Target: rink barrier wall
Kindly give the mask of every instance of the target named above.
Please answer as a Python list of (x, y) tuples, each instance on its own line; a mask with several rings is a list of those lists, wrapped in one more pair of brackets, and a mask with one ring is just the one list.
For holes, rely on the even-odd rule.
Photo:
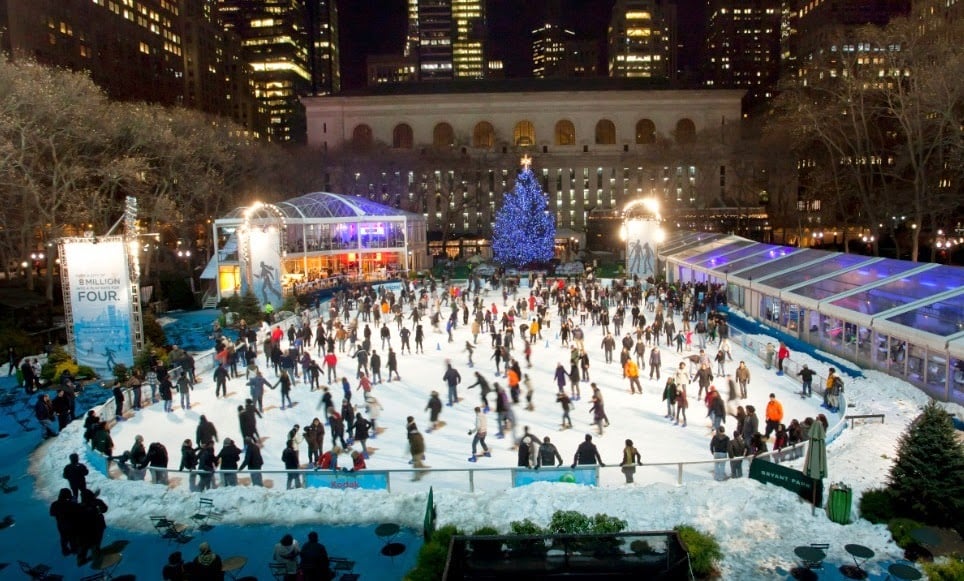
[[(392, 482), (401, 478), (406, 482), (421, 480), (428, 475), (465, 475), (454, 482), (446, 480), (425, 482), (439, 488), (460, 489), (473, 493), (478, 490), (499, 491), (540, 481), (571, 483), (597, 482), (597, 486), (612, 487), (601, 482), (602, 472), (621, 472), (623, 467), (615, 464), (595, 465), (540, 469), (522, 468), (515, 466), (459, 468), (412, 468), (358, 471), (315, 469), (285, 470), (218, 470), (211, 473), (216, 487), (221, 488), (224, 474), (243, 476), (259, 474), (263, 477), (277, 477), (275, 483), (279, 485), (286, 481), (289, 474), (299, 474), (302, 487), (344, 489), (382, 489), (392, 493)], [(670, 468), (678, 485), (684, 485), (684, 475), (689, 474), (691, 481), (707, 481), (713, 479), (713, 470), (705, 468), (722, 462), (726, 466), (735, 459), (725, 458), (692, 461), (666, 462), (645, 462), (632, 465), (640, 470), (662, 470)], [(154, 472), (158, 473), (158, 485), (173, 475), (182, 476), (176, 484), (166, 488), (190, 493), (190, 475), (209, 474), (201, 471), (182, 471), (173, 469), (147, 467), (144, 472), (151, 472), (151, 481), (155, 481)], [(793, 446), (761, 454), (756, 457), (779, 463), (804, 458), (807, 442), (802, 442)], [(123, 479), (110, 472), (108, 458), (88, 447), (86, 457), (90, 467), (110, 479)], [(488, 479), (480, 489), (477, 477), (493, 475), (505, 476), (495, 483)], [(743, 457), (745, 478), (749, 473), (749, 465), (754, 458)], [(553, 474), (553, 479), (542, 479), (537, 476), (544, 471)], [(574, 472), (574, 479), (563, 479), (557, 476)], [(646, 483), (646, 479), (636, 475), (636, 481)], [(252, 486), (245, 481), (238, 486)]]

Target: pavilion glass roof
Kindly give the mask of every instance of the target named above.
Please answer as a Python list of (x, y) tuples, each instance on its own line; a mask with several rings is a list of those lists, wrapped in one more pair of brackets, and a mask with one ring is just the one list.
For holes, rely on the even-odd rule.
[(905, 326), (913, 328), (942, 337), (947, 337), (964, 331), (964, 293), (952, 297), (919, 307), (910, 311), (890, 317), (886, 320)]
[(720, 270), (734, 262), (755, 254), (763, 252), (777, 247), (773, 245), (758, 243), (743, 247), (738, 250), (727, 253), (717, 251), (704, 258), (698, 258), (699, 262), (688, 261), (694, 266), (716, 270)]
[(884, 312), (908, 303), (951, 290), (961, 288), (962, 278), (960, 269), (942, 265), (914, 274), (835, 300), (831, 304), (854, 311), (872, 315)]
[(801, 250), (798, 248), (778, 246), (774, 246), (762, 253), (753, 254), (737, 260), (733, 260), (728, 264), (716, 267), (717, 269), (727, 274), (738, 274), (741, 278), (745, 278), (742, 272), (774, 261), (778, 261)]
[(674, 255), (674, 259), (684, 261), (688, 263), (698, 260), (698, 256), (716, 251), (724, 252), (723, 249), (728, 247), (732, 250), (740, 247), (745, 242), (738, 239), (735, 240), (729, 237), (714, 240), (707, 243), (686, 249)]
[(715, 256), (727, 255), (743, 248), (750, 246), (758, 245), (754, 241), (736, 238), (738, 239), (728, 239), (721, 245), (704, 247), (699, 249), (691, 255), (684, 259), (687, 263), (693, 265)]
[(716, 233), (698, 233), (693, 235), (665, 242), (659, 245), (659, 254), (662, 256), (673, 256), (689, 248), (696, 246), (701, 246), (725, 236), (724, 234)]
[(768, 278), (764, 283), (768, 286), (778, 289), (784, 289), (820, 277), (850, 268), (873, 259), (867, 256), (851, 254), (840, 254), (835, 256), (829, 254), (827, 259), (803, 268)]
[[(774, 250), (775, 257), (753, 268), (741, 270), (737, 275), (741, 278), (748, 280), (759, 280), (771, 275), (815, 260), (829, 254), (825, 251), (810, 249), (798, 249), (798, 251), (781, 256)], [(761, 256), (769, 257), (770, 252), (768, 252)]]
[(873, 284), (881, 280), (918, 267), (921, 264), (891, 259), (885, 259), (862, 267), (794, 289), (792, 293), (816, 300), (821, 300), (868, 285)]

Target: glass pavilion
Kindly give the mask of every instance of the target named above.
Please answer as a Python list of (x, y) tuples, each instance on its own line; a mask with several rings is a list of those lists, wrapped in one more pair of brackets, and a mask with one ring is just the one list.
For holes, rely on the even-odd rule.
[(811, 249), (790, 248), (759, 243), (734, 236), (680, 232), (660, 246), (659, 258), (669, 282), (705, 282), (726, 284), (729, 307), (737, 308), (761, 322), (863, 366), (876, 368), (911, 381), (936, 399), (964, 403), (964, 268), (928, 263), (918, 263)]
[(285, 294), (310, 286), (316, 288), (335, 284), (342, 280), (384, 280), (398, 273), (423, 269), (428, 263), (425, 218), (421, 215), (382, 205), (360, 197), (322, 192), (316, 192), (273, 204), (256, 203), (251, 206), (237, 208), (213, 223), (215, 251), (201, 278), (216, 279), (219, 299), (240, 292), (243, 273), (244, 240), (239, 241), (248, 226), (269, 224), (279, 229), (282, 259), (282, 284)]

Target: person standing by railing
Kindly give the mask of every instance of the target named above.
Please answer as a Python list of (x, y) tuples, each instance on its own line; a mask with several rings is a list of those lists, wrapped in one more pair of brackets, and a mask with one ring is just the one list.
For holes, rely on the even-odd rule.
[(622, 455), (622, 460), (620, 464), (623, 473), (627, 483), (633, 483), (637, 465), (641, 464), (641, 457), (639, 452), (635, 447), (631, 439), (626, 439)]

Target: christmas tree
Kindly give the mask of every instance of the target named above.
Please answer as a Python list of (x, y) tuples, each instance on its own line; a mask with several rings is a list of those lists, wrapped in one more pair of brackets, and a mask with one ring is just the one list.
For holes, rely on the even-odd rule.
[(955, 432), (950, 415), (932, 400), (899, 441), (896, 461), (890, 472), (889, 487), (900, 514), (928, 524), (964, 528), (964, 445), (956, 439)]
[(555, 222), (554, 216), (548, 209), (548, 203), (540, 185), (530, 168), (531, 159), (527, 156), (522, 159), (523, 169), (517, 178), (514, 191), (505, 193), (501, 208), (497, 211), (493, 232), (493, 251), (497, 262), (507, 266), (520, 266), (534, 262), (550, 260), (554, 256)]

